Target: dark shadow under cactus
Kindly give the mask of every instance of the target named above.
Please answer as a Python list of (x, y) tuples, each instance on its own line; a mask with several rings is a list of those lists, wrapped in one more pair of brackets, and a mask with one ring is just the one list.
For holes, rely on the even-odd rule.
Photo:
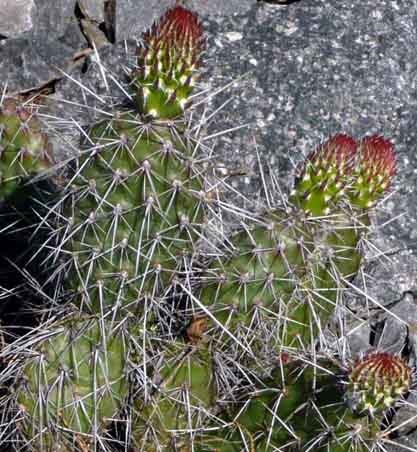
[[(53, 296), (53, 285), (47, 283), (48, 276), (51, 269), (45, 269), (42, 264), (48, 252), (46, 248), (41, 248), (42, 244), (46, 242), (47, 232), (41, 229), (34, 234), (41, 220), (45, 218), (48, 210), (48, 203), (56, 195), (57, 189), (51, 180), (43, 180), (38, 182), (21, 186), (10, 198), (0, 204), (0, 286), (6, 295), (0, 302), (0, 319), (5, 335), (5, 341), (10, 340), (25, 333), (27, 329), (37, 325), (42, 315), (42, 310), (48, 298)], [(29, 281), (36, 281), (36, 286), (32, 285)]]

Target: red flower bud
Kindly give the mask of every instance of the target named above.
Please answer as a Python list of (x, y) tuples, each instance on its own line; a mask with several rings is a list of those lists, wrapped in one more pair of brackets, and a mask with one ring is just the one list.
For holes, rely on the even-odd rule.
[(354, 404), (353, 408), (358, 412), (374, 414), (376, 412), (385, 410), (391, 407), (410, 389), (412, 381), (412, 372), (410, 367), (399, 357), (386, 352), (372, 352), (367, 354), (362, 358), (356, 360), (354, 365), (349, 374), (348, 399)]
[(143, 45), (138, 48), (138, 67), (132, 74), (133, 83), (137, 89), (137, 102), (140, 112), (155, 118), (171, 118), (181, 115), (188, 102), (197, 79), (196, 70), (200, 63), (201, 54), (204, 47), (205, 39), (201, 22), (196, 14), (180, 6), (176, 6), (170, 10), (143, 35)]
[(381, 136), (376, 135), (363, 138), (360, 143), (359, 158), (354, 172), (355, 176), (355, 180), (353, 181), (351, 199), (353, 204), (362, 208), (367, 208), (373, 205), (389, 188), (396, 173), (396, 160), (394, 148), (390, 141)]

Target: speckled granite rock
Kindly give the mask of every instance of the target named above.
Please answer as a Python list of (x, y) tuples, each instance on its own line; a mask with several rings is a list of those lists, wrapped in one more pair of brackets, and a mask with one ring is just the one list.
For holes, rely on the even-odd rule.
[(73, 20), (73, 16), (76, 0), (2, 0), (0, 11), (0, 34), (10, 38), (19, 36), (25, 32), (32, 31), (37, 35), (47, 34), (51, 37), (54, 36), (59, 37), (63, 35), (68, 24)]
[[(27, 13), (26, 18), (27, 26), (19, 28), (19, 34), (16, 27), (16, 37), (0, 41), (0, 77), (2, 84), (7, 84), (9, 91), (13, 92), (38, 88), (52, 79), (63, 76), (61, 71), (70, 71), (74, 63), (74, 56), (81, 50), (86, 47), (86, 42), (74, 14), (75, 0), (62, 0), (51, 2), (44, 0), (36, 0), (29, 12), (29, 7), (20, 9), (19, 14)], [(7, 4), (0, 10), (0, 18), (13, 14), (14, 8), (18, 8), (20, 4), (11, 5)]]
[(0, 42), (0, 57), (2, 64), (0, 67), (0, 76), (2, 83), (7, 85), (10, 92), (27, 90), (39, 87), (52, 79), (61, 75), (57, 68), (65, 70), (74, 53), (74, 48), (54, 39), (45, 40), (40, 41), (31, 37), (21, 37)]
[(60, 37), (64, 35), (67, 25), (74, 20), (74, 12), (76, 0), (35, 0), (36, 7), (33, 10), (33, 15), (34, 31), (36, 35), (46, 35), (50, 37)]
[(7, 37), (12, 37), (17, 36), (26, 31), (30, 30), (33, 26), (32, 12), (35, 6), (34, 0), (2, 0), (0, 15), (0, 35)]

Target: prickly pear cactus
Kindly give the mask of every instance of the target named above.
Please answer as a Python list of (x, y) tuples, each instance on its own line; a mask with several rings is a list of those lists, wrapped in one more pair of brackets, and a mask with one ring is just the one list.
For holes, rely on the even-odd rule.
[(231, 240), (236, 250), (231, 258), (221, 256), (207, 273), (205, 284), (201, 297), (202, 303), (210, 308), (216, 319), (232, 331), (243, 325), (247, 326), (260, 319), (282, 323), (281, 346), (286, 347), (298, 347), (313, 343), (326, 324), (338, 301), (345, 280), (357, 274), (361, 259), (359, 248), (360, 237), (366, 233), (369, 221), (365, 207), (373, 204), (388, 186), (394, 173), (395, 160), (391, 143), (381, 137), (367, 137), (359, 143), (347, 136), (339, 134), (329, 140), (308, 156), (292, 194), (293, 208), (269, 211), (259, 218), (257, 224), (248, 225)]
[[(351, 363), (326, 339), (339, 333), (332, 330), (329, 322), (343, 304), (344, 293), (362, 265), (362, 241), (370, 227), (369, 211), (389, 189), (396, 170), (393, 144), (379, 135), (356, 140), (345, 134), (336, 134), (310, 154), (298, 167), (293, 190), (285, 203), (247, 213), (221, 202), (211, 186), (220, 186), (227, 195), (227, 184), (211, 175), (203, 142), (193, 131), (203, 126), (193, 127), (187, 116), (205, 43), (203, 28), (197, 15), (180, 6), (173, 7), (144, 34), (130, 82), (133, 102), (83, 130), (79, 151), (67, 169), (61, 195), (47, 214), (52, 231), (41, 248), (49, 250), (45, 263), (57, 267), (48, 280), (57, 282), (46, 323), (5, 347), (0, 384), (14, 382), (4, 405), (13, 408), (4, 414), (9, 430), (16, 415), (19, 419), (9, 444), (35, 451), (218, 451), (355, 452), (384, 450), (381, 442), (398, 404), (406, 398), (413, 382), (413, 372), (404, 359), (382, 351), (370, 352)], [(50, 166), (49, 144), (27, 112), (10, 102), (4, 104), (0, 115), (1, 141), (0, 169), (6, 176), (0, 186), (0, 198), (11, 194), (19, 182)], [(239, 229), (227, 237), (209, 227), (210, 215), (223, 222), (222, 205)]]
[(98, 437), (103, 444), (115, 442), (109, 433), (113, 422), (116, 422), (128, 395), (128, 380), (127, 369), (128, 351), (122, 329), (105, 320), (76, 314), (52, 324), (38, 335), (36, 345), (29, 351), (30, 355), (23, 369), (16, 391), (17, 402), (21, 411), (22, 422), (19, 427), (23, 437), (30, 441), (31, 447), (35, 450), (53, 450), (56, 443), (63, 450), (92, 450), (98, 446)]
[(190, 96), (203, 43), (203, 31), (197, 16), (181, 7), (174, 7), (144, 36), (144, 47), (139, 48), (138, 67), (132, 75), (134, 81), (133, 86), (141, 100), (138, 110), (116, 112), (113, 118), (104, 120), (92, 126), (83, 138), (82, 149), (74, 163), (75, 169), (69, 181), (63, 204), (64, 218), (68, 219), (61, 229), (57, 254), (67, 256), (68, 285), (73, 291), (77, 305), (92, 312), (104, 312), (110, 309), (142, 310), (145, 304), (141, 301), (146, 297), (153, 302), (155, 296), (161, 296), (192, 254), (205, 226), (205, 217), (211, 194), (205, 189), (198, 141), (189, 132), (182, 110)]

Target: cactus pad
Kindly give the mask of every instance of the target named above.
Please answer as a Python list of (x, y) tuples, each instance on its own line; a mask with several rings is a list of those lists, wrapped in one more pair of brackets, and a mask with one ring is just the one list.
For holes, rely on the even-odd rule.
[(34, 111), (29, 107), (20, 104), (17, 100), (10, 98), (6, 98), (0, 106), (0, 199), (5, 199), (13, 193), (22, 181), (30, 176), (41, 172), (51, 167), (53, 163), (52, 154), (52, 147), (45, 133), (42, 132), (40, 123)]
[(76, 315), (51, 326), (39, 339), (32, 356), (24, 367), (22, 379), (17, 389), (17, 399), (23, 418), (21, 430), (25, 438), (42, 451), (52, 450), (55, 442), (65, 446), (70, 450), (74, 450), (76, 445), (81, 449), (89, 444), (97, 444), (99, 435), (102, 441), (106, 443), (106, 433), (113, 419), (117, 419), (128, 391), (127, 379), (125, 373), (126, 356), (125, 345), (119, 331), (112, 331), (112, 325), (103, 320), (83, 317)]
[(65, 205), (66, 215), (69, 219), (63, 238), (72, 270), (69, 282), (75, 291), (82, 294), (79, 303), (94, 312), (100, 312), (104, 306), (127, 305), (136, 301), (147, 295), (153, 296), (164, 291), (187, 255), (191, 254), (204, 226), (205, 207), (209, 199), (209, 193), (205, 192), (201, 168), (197, 161), (197, 147), (193, 140), (185, 137), (177, 126), (165, 124), (145, 124), (135, 115), (128, 113), (114, 120), (101, 122), (91, 128), (85, 150), (81, 154)]

